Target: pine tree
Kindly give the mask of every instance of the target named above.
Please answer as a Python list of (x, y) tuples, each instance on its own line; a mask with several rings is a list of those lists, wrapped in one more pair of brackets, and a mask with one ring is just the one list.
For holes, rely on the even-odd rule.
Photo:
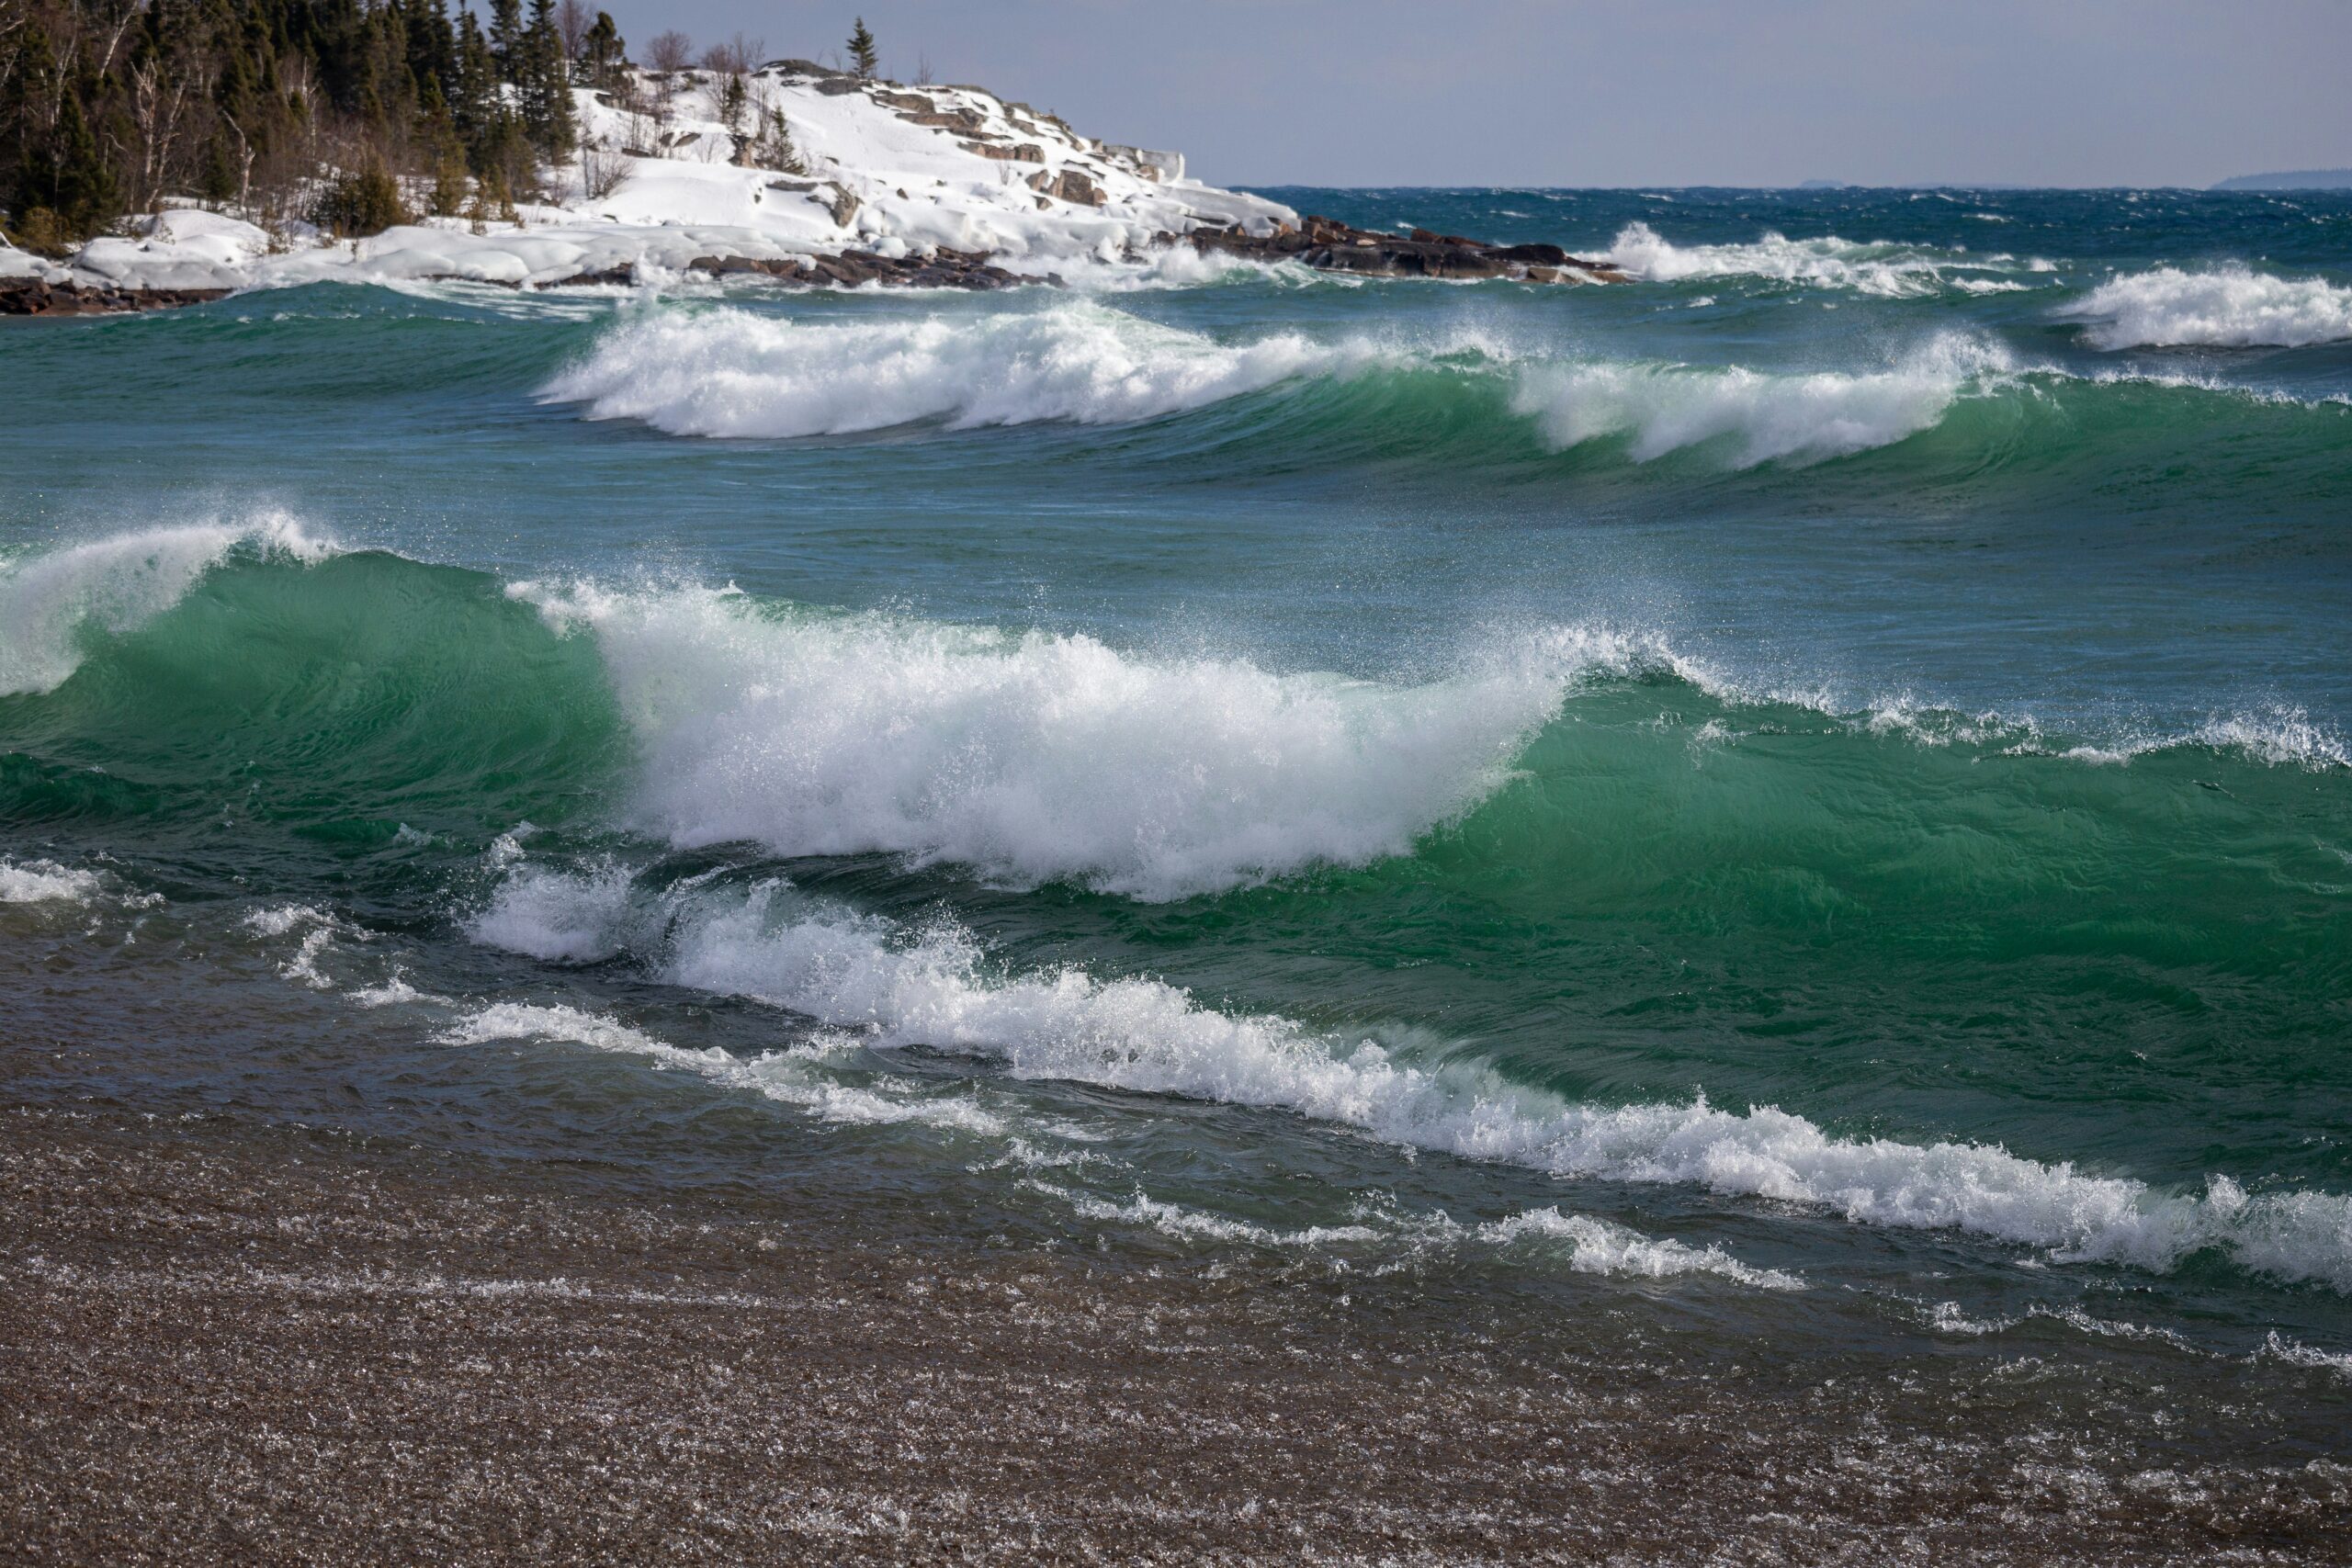
[(616, 72), (626, 57), (626, 45), (608, 12), (599, 11), (584, 39), (583, 48), (585, 73), (590, 84), (600, 88), (610, 88), (616, 85)]
[(490, 0), (489, 39), (496, 55), (501, 80), (510, 84), (523, 81), (524, 29), (520, 0)]
[(878, 54), (875, 39), (861, 17), (858, 17), (848, 42), (848, 49), (857, 74), (862, 77), (873, 78), (878, 72)]
[(577, 139), (570, 91), (570, 76), (555, 19), (553, 0), (534, 0), (532, 18), (523, 42), (523, 72), (519, 81), (525, 127), (533, 143), (548, 161), (561, 162), (571, 157)]
[(752, 151), (756, 165), (793, 175), (806, 175), (807, 170), (791, 136), (788, 122), (780, 109), (771, 107), (765, 112), (761, 133)]
[(743, 77), (730, 73), (727, 77), (719, 106), (720, 120), (731, 137), (741, 140), (747, 104), (747, 94)]
[(118, 187), (114, 174), (105, 159), (75, 95), (70, 91), (62, 96), (60, 117), (52, 139), (57, 153), (48, 205), (60, 215), (67, 228), (77, 235), (93, 233), (116, 213)]

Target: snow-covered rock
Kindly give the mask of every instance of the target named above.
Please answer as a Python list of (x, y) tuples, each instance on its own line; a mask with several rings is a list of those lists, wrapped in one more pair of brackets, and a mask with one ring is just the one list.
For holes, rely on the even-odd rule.
[[(551, 173), (552, 204), (523, 207), (518, 223), (432, 218), (354, 243), (279, 243), (249, 222), (182, 207), (138, 221), (129, 235), (96, 240), (71, 260), (75, 276), (120, 287), (166, 288), (244, 288), (343, 278), (392, 281), (456, 278), (514, 286), (544, 285), (586, 275), (659, 276), (701, 258), (740, 256), (768, 260), (862, 250), (899, 258), (942, 248), (988, 254), (1023, 273), (1120, 261), (1165, 232), (1238, 225), (1261, 234), (1296, 217), (1283, 205), (1187, 179), (1182, 156), (1091, 140), (1057, 118), (973, 87), (910, 86), (847, 76), (802, 62), (775, 62), (746, 77), (745, 139), (771, 111), (782, 113), (805, 168), (797, 175), (738, 164), (739, 139), (719, 121), (725, 78), (711, 71), (641, 79), (634, 107), (615, 94), (576, 92), (584, 157)], [(587, 165), (616, 160), (625, 172), (617, 186), (590, 197)]]
[(39, 255), (15, 248), (4, 239), (0, 239), (0, 283), (13, 284), (25, 279), (46, 283), (67, 283), (72, 278), (69, 269)]

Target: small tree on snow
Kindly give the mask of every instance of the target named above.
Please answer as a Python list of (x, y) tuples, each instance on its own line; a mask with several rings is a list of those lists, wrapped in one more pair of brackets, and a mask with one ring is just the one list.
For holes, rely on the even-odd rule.
[(753, 147), (753, 157), (758, 166), (794, 175), (806, 175), (807, 168), (794, 143), (788, 123), (781, 109), (770, 105), (761, 118), (760, 131)]
[(873, 78), (878, 72), (878, 53), (875, 39), (860, 16), (847, 44), (856, 74), (862, 77)]

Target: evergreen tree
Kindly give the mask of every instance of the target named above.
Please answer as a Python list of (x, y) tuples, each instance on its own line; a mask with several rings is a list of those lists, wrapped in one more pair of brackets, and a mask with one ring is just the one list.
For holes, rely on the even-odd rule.
[(868, 78), (875, 77), (878, 69), (878, 54), (875, 39), (861, 17), (856, 18), (853, 33), (848, 41), (848, 48), (857, 75)]
[(519, 84), (523, 79), (525, 29), (522, 18), (521, 0), (490, 0), (491, 19), (489, 28), (489, 39), (497, 59), (499, 78), (503, 82)]
[(795, 175), (806, 175), (807, 169), (791, 135), (787, 120), (780, 109), (771, 106), (764, 113), (760, 135), (754, 143), (753, 155), (755, 165)]
[(570, 73), (555, 20), (553, 0), (534, 0), (532, 18), (524, 40), (525, 69), (520, 83), (523, 117), (526, 131), (540, 153), (553, 163), (570, 158), (576, 144), (576, 125), (571, 103)]
[(70, 91), (63, 95), (53, 141), (56, 151), (47, 203), (72, 234), (78, 236), (96, 232), (117, 210), (118, 184), (90, 128), (77, 96)]
[(727, 77), (719, 106), (720, 120), (731, 137), (741, 139), (747, 103), (747, 95), (743, 76), (730, 73)]
[(583, 66), (588, 81), (598, 88), (610, 88), (616, 85), (616, 75), (626, 56), (626, 46), (609, 13), (600, 11), (585, 37), (583, 44)]

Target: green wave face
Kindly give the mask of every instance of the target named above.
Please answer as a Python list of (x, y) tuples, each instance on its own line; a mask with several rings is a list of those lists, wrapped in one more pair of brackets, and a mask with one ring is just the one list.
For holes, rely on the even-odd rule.
[(401, 835), (455, 834), (472, 843), (526, 818), (556, 824), (603, 800), (627, 746), (592, 649), (555, 637), (528, 607), (509, 602), (491, 577), (375, 553), (343, 554), (309, 566), (239, 547), (153, 618), (118, 631), (85, 619), (71, 628), (73, 671), (51, 690), (0, 698), (0, 815), (14, 822), (73, 824), (90, 833), (231, 856), (289, 836), (324, 846), (381, 848)]
[[(1853, 1288), (1914, 1344), (1939, 1303), (2048, 1351), (2053, 1312), (2171, 1324), (2243, 1360), (2280, 1334), (2341, 1348), (2352, 1184), (2352, 770), (2346, 765), (2352, 344), (2146, 338), (2285, 276), (2295, 309), (2325, 314), (2345, 287), (2309, 213), (2270, 212), (2245, 278), (2177, 258), (2255, 252), (2193, 201), (2049, 197), (1836, 196), (1831, 235), (1760, 195), (1317, 193), (1349, 220), (1638, 250), (1651, 280), (1623, 289), (1364, 286), (1253, 274), (1194, 287), (940, 296), (602, 298), (311, 286), (163, 315), (1, 334), (0, 471), (0, 922), (165, 998), (200, 1043), (232, 989), (293, 1100), (356, 1085), (403, 1134), (448, 1111), (565, 1159), (589, 1148), (705, 1180), (876, 1148), (925, 1200), (980, 1180), (1053, 1237), (1161, 1225), (1145, 1245), (1357, 1230), (1367, 1267), (1528, 1234), (1653, 1238), (1643, 1291), (1770, 1279), (1800, 1317)], [(28, 1001), (97, 1039), (121, 1018), (96, 987)]]
[[(2312, 1144), (2312, 1129), (2352, 1110), (2352, 1066), (2335, 1047), (2352, 982), (2352, 779), (2191, 741), (2109, 764), (2016, 748), (2020, 738), (1932, 739), (1784, 706), (1731, 706), (1673, 679), (1580, 694), (1519, 760), (1522, 776), (1404, 863), (1336, 876), (1313, 890), (1256, 893), (1247, 924), (1285, 931), (1298, 948), (1378, 955), (1367, 1004), (1442, 1012), (1454, 1030), (1493, 1043), (1511, 1071), (1573, 1095), (1643, 1099), (1692, 1080), (1732, 1100), (1839, 1103), (1854, 1115), (1943, 1128), (1987, 1127), (2035, 1152), (2169, 1159), (2189, 1174), (2215, 1145), (2249, 1153), (2315, 1179), (2342, 1180), (2344, 1152)], [(2088, 1103), (2120, 1111), (2112, 1140), (2088, 1148), (2078, 1113)]]
[[(2341, 1183), (2346, 1155), (2311, 1131), (2352, 1112), (2352, 1067), (2332, 1045), (2352, 983), (2352, 781), (2331, 745), (2281, 720), (2100, 748), (1997, 720), (1900, 708), (1852, 715), (1716, 694), (1658, 665), (1605, 663), (1566, 677), (1479, 679), (1423, 695), (1227, 665), (1159, 664), (1088, 643), (833, 616), (687, 589), (509, 591), (493, 577), (368, 551), (305, 563), (237, 545), (153, 618), (119, 630), (77, 621), (72, 672), (49, 690), (0, 698), (0, 822), (137, 850), (183, 876), (206, 867), (300, 891), (334, 881), (407, 921), (469, 880), (491, 840), (526, 821), (650, 857), (699, 847), (663, 877), (700, 874), (713, 849), (914, 920), (945, 895), (1014, 960), (1069, 951), (1311, 1019), (1424, 1019), (1459, 1054), (1571, 1099), (1670, 1099), (1697, 1082), (1720, 1101), (1826, 1106), (1852, 1123), (2000, 1137), (2035, 1154), (2115, 1158), (2193, 1179), (2217, 1146), (2301, 1181)], [(1035, 676), (1082, 705), (1088, 680), (1159, 707), (1164, 726), (1086, 728), (1069, 772), (1057, 738), (1000, 701), (1004, 682)], [(1089, 801), (1159, 818), (1158, 861), (1067, 848)], [(888, 820), (855, 816), (822, 780), (830, 771), (903, 798)], [(863, 748), (921, 752), (917, 723), (953, 732), (948, 749), (896, 781)], [(1188, 813), (1250, 847), (1228, 872), (1184, 840)], [(1427, 795), (1383, 793), (1453, 766), (1502, 735), (1508, 749)], [(1207, 796), (1168, 791), (1169, 766), (1215, 774)], [(1043, 805), (965, 825), (1014, 786)], [(1216, 773), (1272, 750), (1289, 759), (1273, 772)], [(1021, 833), (1074, 860), (1022, 861)], [(1476, 704), (1497, 705), (1493, 722), (1452, 728)], [(1227, 714), (1223, 730), (1193, 723), (1193, 702)], [(1283, 778), (1323, 769), (1305, 795)]]

